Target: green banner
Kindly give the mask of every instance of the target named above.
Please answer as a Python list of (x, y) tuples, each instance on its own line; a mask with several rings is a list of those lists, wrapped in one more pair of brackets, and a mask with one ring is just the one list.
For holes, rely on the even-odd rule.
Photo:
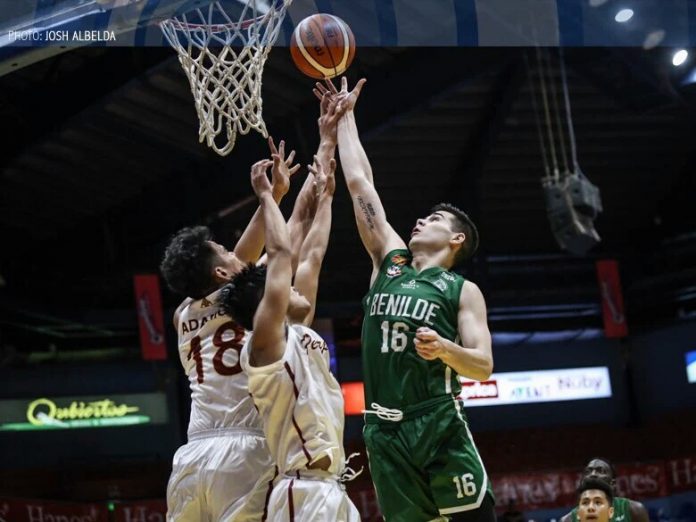
[(27, 431), (87, 428), (116, 427), (150, 424), (165, 424), (168, 420), (166, 395), (162, 392), (143, 394), (118, 394), (98, 396), (63, 397), (39, 397), (16, 400), (0, 400), (0, 431)]

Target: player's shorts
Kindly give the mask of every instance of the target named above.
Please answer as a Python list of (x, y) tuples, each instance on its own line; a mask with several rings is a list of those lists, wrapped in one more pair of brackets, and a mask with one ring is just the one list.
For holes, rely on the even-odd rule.
[(188, 443), (179, 448), (173, 459), (173, 467), (167, 489), (167, 521), (172, 522), (248, 522), (261, 520), (268, 495), (272, 486), (275, 468), (264, 437), (261, 430), (238, 428), (226, 428), (199, 432), (191, 436)]
[(302, 471), (299, 478), (295, 475), (280, 476), (276, 481), (268, 503), (268, 522), (357, 522), (361, 520), (357, 509), (348, 496), (344, 488), (336, 477), (316, 475), (312, 477), (306, 473), (315, 473)]
[(462, 402), (450, 396), (432, 400), (404, 413), (404, 419), (396, 423), (380, 419), (373, 415), (367, 415), (364, 436), (368, 454), (370, 469), (381, 511), (387, 522), (420, 522), (444, 519), (441, 517), (474, 512), (479, 509), (492, 511), (493, 502), (483, 502), (487, 494), (493, 499), (491, 484), (473, 440), (464, 415)]

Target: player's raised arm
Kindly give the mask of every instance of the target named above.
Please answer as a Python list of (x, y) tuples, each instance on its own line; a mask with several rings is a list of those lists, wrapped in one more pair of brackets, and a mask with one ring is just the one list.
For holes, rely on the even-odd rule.
[(272, 163), (267, 160), (254, 164), (251, 175), (252, 185), (260, 201), (260, 207), (264, 214), (266, 245), (268, 256), (264, 293), (254, 315), (253, 324), (254, 333), (250, 345), (253, 365), (266, 365), (277, 360), (282, 356), (285, 345), (285, 321), (289, 300), (292, 274), (291, 261), (291, 249), (287, 226), (272, 193), (271, 185), (266, 175), (266, 170)]
[(310, 305), (310, 310), (301, 322), (306, 325), (311, 325), (314, 316), (320, 270), (325, 255), (329, 239), (332, 218), (331, 209), (335, 187), (335, 172), (336, 164), (334, 159), (329, 160), (329, 169), (325, 172), (319, 163), (319, 159), (315, 155), (315, 163), (309, 167), (316, 180), (316, 188), (318, 200), (318, 207), (308, 234), (302, 245), (299, 263), (295, 278), (295, 289), (307, 299)]
[(371, 179), (371, 171), (367, 157), (360, 141), (353, 109), (365, 80), (360, 80), (353, 90), (348, 92), (346, 79), (342, 77), (342, 90), (336, 95), (340, 99), (336, 110), (343, 115), (338, 122), (338, 143), (342, 168), (353, 204), (356, 221), (361, 238), (373, 261), (373, 279), (385, 255), (391, 250), (407, 247), (388, 222), (382, 203)]
[[(269, 147), (273, 157), (272, 184), (272, 196), (278, 204), (290, 189), (290, 177), (300, 168), (299, 164), (292, 165), (295, 154), (292, 150), (286, 158), (284, 141), (280, 142), (279, 150), (275, 145), (272, 137), (268, 137)], [(264, 247), (264, 218), (260, 207), (255, 213), (236, 244), (234, 250), (235, 256), (245, 263), (254, 263), (258, 261)]]

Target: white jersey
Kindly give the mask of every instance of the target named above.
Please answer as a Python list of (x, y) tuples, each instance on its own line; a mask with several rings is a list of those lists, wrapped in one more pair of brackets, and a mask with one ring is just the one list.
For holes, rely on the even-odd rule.
[(219, 290), (204, 298), (187, 304), (180, 312), (177, 328), (180, 360), (189, 379), (191, 392), (191, 413), (188, 430), (189, 437), (194, 434), (206, 430), (235, 427), (261, 429), (261, 423), (258, 413), (249, 394), (247, 376), (242, 370), (240, 363), (240, 351), (248, 336), (246, 331), (221, 310), (217, 303)]
[(251, 367), (248, 360), (249, 338), (245, 344), (241, 356), (242, 366), (249, 377), (249, 389), (263, 420), (263, 427), (270, 451), (281, 473), (287, 475), (292, 472), (306, 470), (308, 465), (326, 455), (332, 460), (328, 473), (337, 477), (343, 471), (345, 456), (343, 447), (344, 411), (343, 397), (339, 384), (329, 370), (329, 356), (327, 343), (312, 329), (299, 325), (288, 327), (286, 350), (281, 360), (262, 367)]

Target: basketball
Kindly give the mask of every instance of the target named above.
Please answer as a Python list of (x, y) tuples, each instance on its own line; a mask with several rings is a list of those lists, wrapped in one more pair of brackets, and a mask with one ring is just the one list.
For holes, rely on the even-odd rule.
[(335, 16), (327, 14), (315, 14), (304, 19), (298, 24), (293, 33), (290, 46), (292, 59), (301, 72), (314, 79), (330, 79), (340, 75), (350, 66), (355, 54), (355, 42), (353, 34), (349, 26), (342, 20)]

